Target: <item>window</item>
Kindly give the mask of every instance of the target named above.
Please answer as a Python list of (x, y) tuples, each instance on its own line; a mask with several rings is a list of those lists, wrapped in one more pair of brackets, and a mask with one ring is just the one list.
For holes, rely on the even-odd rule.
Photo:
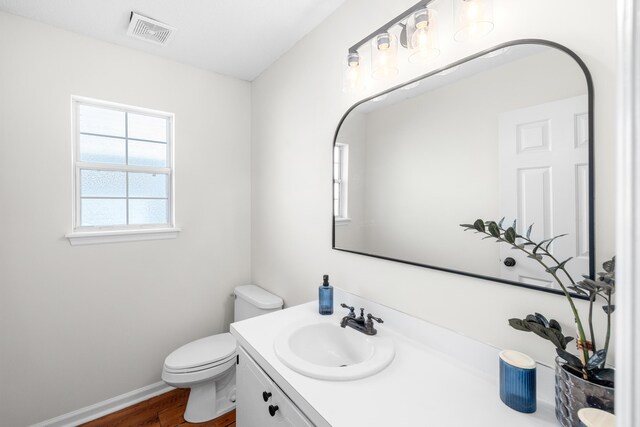
[(336, 221), (348, 221), (349, 219), (347, 213), (347, 202), (348, 162), (348, 145), (343, 143), (337, 143), (334, 147), (334, 155), (333, 160), (334, 172), (334, 186), (333, 193), (334, 215)]
[(153, 231), (173, 229), (173, 161), (172, 156), (173, 114), (80, 98), (73, 98), (74, 130), (74, 231), (68, 238), (99, 234), (117, 236), (145, 233), (145, 239), (171, 237), (153, 235)]

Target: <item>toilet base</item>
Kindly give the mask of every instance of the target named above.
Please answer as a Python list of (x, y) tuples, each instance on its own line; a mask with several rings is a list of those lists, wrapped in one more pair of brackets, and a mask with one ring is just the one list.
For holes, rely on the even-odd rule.
[(211, 380), (195, 384), (189, 386), (190, 390), (189, 396), (184, 414), (185, 421), (192, 423), (197, 423), (209, 421), (235, 409), (235, 369), (232, 369), (221, 376), (216, 377), (215, 380)]
[(213, 419), (216, 417), (218, 410), (216, 403), (216, 381), (208, 381), (206, 382), (192, 386), (190, 392), (184, 416), (184, 418), (187, 422), (196, 423), (208, 421)]

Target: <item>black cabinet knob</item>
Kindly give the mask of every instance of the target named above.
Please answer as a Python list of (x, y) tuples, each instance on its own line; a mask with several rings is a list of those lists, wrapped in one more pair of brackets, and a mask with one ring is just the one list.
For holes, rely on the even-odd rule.
[(269, 409), (268, 407), (269, 413), (272, 417), (275, 416), (275, 415), (279, 408), (277, 405), (269, 405)]
[(508, 258), (504, 259), (504, 265), (508, 267), (512, 267), (516, 265), (516, 261), (515, 259), (511, 257), (506, 257)]
[(272, 393), (265, 391), (262, 394), (262, 395), (264, 402), (267, 402), (268, 400), (272, 395)]

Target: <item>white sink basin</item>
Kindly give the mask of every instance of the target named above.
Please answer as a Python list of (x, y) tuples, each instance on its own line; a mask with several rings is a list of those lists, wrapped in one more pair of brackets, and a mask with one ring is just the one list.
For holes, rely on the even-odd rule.
[(274, 344), (275, 353), (284, 364), (295, 371), (309, 377), (326, 380), (354, 380), (370, 376), (379, 372), (388, 366), (394, 358), (395, 352), (393, 341), (386, 337), (382, 337), (378, 335), (368, 336), (351, 328), (341, 328), (336, 322), (322, 322), (303, 325), (295, 325), (283, 331), (277, 338)]

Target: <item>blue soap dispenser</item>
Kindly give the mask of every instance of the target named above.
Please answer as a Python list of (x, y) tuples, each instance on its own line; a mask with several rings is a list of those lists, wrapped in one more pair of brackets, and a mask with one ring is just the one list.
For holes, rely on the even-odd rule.
[(323, 279), (323, 284), (319, 288), (319, 313), (322, 315), (329, 315), (333, 314), (333, 287), (329, 283), (329, 276), (324, 274)]

